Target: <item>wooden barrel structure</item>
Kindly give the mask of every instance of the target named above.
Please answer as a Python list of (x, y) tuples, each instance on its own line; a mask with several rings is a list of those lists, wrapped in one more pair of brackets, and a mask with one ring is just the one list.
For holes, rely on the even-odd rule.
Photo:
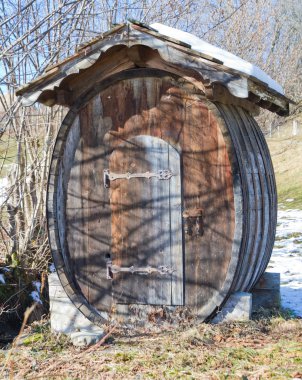
[[(78, 73), (83, 89), (69, 104), (70, 109), (61, 126), (54, 149), (48, 185), (47, 213), (50, 245), (58, 275), (67, 294), (80, 311), (95, 324), (105, 323), (119, 307), (127, 314), (132, 307), (141, 305), (189, 308), (201, 320), (209, 320), (222, 306), (233, 292), (251, 290), (265, 270), (271, 255), (275, 234), (277, 211), (276, 188), (272, 164), (264, 137), (246, 104), (207, 95), (203, 82), (182, 66), (165, 62), (156, 50), (146, 47), (146, 40), (143, 46), (135, 45), (135, 50), (120, 44), (110, 49), (90, 68)], [(61, 82), (60, 90), (76, 91), (79, 81), (77, 75), (73, 74)], [(132, 65), (114, 59), (115, 55), (126, 58)], [(38, 101), (44, 101), (51, 93), (46, 91)], [(114, 70), (105, 64), (115, 61)], [(230, 93), (227, 99), (234, 99)]]
[[(54, 152), (49, 181), (48, 217), (50, 221), (50, 236), (57, 270), (68, 294), (86, 315), (112, 310), (114, 303), (187, 306), (197, 310), (202, 319), (210, 316), (233, 291), (249, 291), (263, 272), (271, 255), (276, 223), (276, 192), (273, 170), (265, 141), (254, 119), (240, 107), (209, 103), (202, 94), (186, 89), (182, 79), (170, 76), (157, 70), (136, 69), (97, 86), (69, 111), (59, 133)], [(172, 178), (143, 177), (106, 179), (105, 170), (118, 174), (158, 173), (162, 170), (171, 170)], [(167, 268), (167, 273), (112, 272), (108, 263), (121, 268)]]

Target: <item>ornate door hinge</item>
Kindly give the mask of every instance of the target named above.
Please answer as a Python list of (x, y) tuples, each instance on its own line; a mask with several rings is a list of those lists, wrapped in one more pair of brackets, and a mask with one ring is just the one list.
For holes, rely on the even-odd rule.
[(107, 279), (113, 279), (113, 274), (120, 273), (120, 272), (136, 274), (143, 275), (150, 275), (154, 273), (162, 275), (166, 275), (171, 274), (174, 272), (173, 268), (167, 267), (168, 266), (150, 267), (152, 266), (144, 267), (137, 267), (133, 266), (127, 267), (123, 267), (116, 265), (112, 265), (112, 261), (108, 261), (107, 264)]
[(125, 179), (129, 180), (133, 178), (145, 178), (149, 179), (155, 177), (159, 179), (160, 180), (168, 180), (173, 176), (172, 172), (168, 169), (163, 170), (159, 170), (157, 173), (146, 171), (148, 172), (142, 173), (129, 173), (131, 172), (123, 173), (116, 173), (112, 172), (111, 173), (109, 169), (104, 169), (104, 187), (109, 189), (110, 185), (110, 181), (113, 181), (119, 179)]

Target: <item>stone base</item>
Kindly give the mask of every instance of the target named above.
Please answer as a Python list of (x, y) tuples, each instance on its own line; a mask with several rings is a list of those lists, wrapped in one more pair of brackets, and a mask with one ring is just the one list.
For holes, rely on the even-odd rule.
[(276, 309), (280, 308), (280, 273), (275, 273), (265, 272), (260, 279), (252, 291), (252, 312), (256, 312), (262, 309)]
[[(104, 334), (103, 329), (94, 325), (75, 307), (66, 294), (60, 282), (56, 273), (49, 274), (50, 318), (52, 331), (69, 334), (73, 333), (75, 345), (83, 345), (92, 344), (101, 339)], [(251, 319), (252, 312), (256, 312), (262, 309), (274, 309), (280, 307), (280, 274), (265, 272), (251, 293), (241, 292), (237, 292), (231, 295), (222, 309), (213, 319), (212, 323), (228, 322), (235, 321), (245, 321)], [(156, 315), (156, 310), (151, 306), (139, 308), (132, 308), (132, 315), (128, 310), (131, 305), (119, 305), (120, 307), (115, 318), (125, 323), (124, 316), (127, 315), (131, 320), (127, 322), (133, 322), (129, 315), (137, 321), (143, 322), (144, 319), (148, 321), (150, 315)], [(172, 314), (175, 312), (174, 308), (168, 310)]]
[(219, 311), (217, 315), (212, 319), (212, 323), (216, 324), (223, 322), (242, 321), (246, 321), (251, 319), (252, 307), (252, 294), (244, 292), (236, 292), (231, 295), (225, 304), (221, 311)]
[(101, 339), (104, 335), (104, 330), (101, 328), (92, 324), (73, 304), (66, 294), (59, 280), (57, 273), (55, 272), (48, 275), (50, 307), (50, 315), (51, 331), (59, 333), (70, 334), (74, 344), (83, 346), (95, 343)]
[(249, 320), (253, 312), (258, 312), (262, 309), (276, 309), (280, 308), (280, 273), (275, 273), (265, 272), (250, 293), (242, 292), (237, 292), (231, 295), (221, 311), (213, 318), (212, 323), (216, 323)]
[(101, 340), (103, 338), (104, 334), (103, 332), (98, 332), (100, 333), (88, 331), (81, 331), (79, 332), (72, 332), (70, 335), (71, 340), (74, 346), (81, 347), (89, 346), (95, 344)]

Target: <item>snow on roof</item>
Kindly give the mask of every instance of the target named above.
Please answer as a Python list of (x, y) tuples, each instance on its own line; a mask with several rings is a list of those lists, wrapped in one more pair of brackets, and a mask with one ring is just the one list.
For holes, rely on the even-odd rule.
[(265, 83), (272, 89), (283, 95), (284, 95), (284, 91), (281, 85), (276, 82), (268, 75), (262, 70), (258, 67), (222, 49), (210, 44), (195, 36), (187, 32), (182, 31), (159, 23), (154, 23), (150, 25), (150, 26), (161, 34), (171, 38), (174, 38), (190, 45), (192, 49), (197, 51), (201, 53), (209, 55), (223, 62), (224, 65), (232, 69), (234, 69), (245, 74), (256, 77), (259, 80)]

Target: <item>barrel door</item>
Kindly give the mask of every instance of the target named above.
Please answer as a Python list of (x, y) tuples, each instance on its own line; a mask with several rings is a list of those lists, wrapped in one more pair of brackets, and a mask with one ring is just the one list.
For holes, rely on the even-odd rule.
[(183, 268), (181, 202), (180, 155), (174, 148), (162, 139), (150, 136), (141, 135), (130, 139), (117, 147), (109, 157), (109, 168), (104, 170), (104, 185), (109, 191), (111, 214), (111, 250), (107, 265), (107, 280), (112, 281), (112, 292), (114, 302), (123, 304), (178, 305), (183, 305)]

